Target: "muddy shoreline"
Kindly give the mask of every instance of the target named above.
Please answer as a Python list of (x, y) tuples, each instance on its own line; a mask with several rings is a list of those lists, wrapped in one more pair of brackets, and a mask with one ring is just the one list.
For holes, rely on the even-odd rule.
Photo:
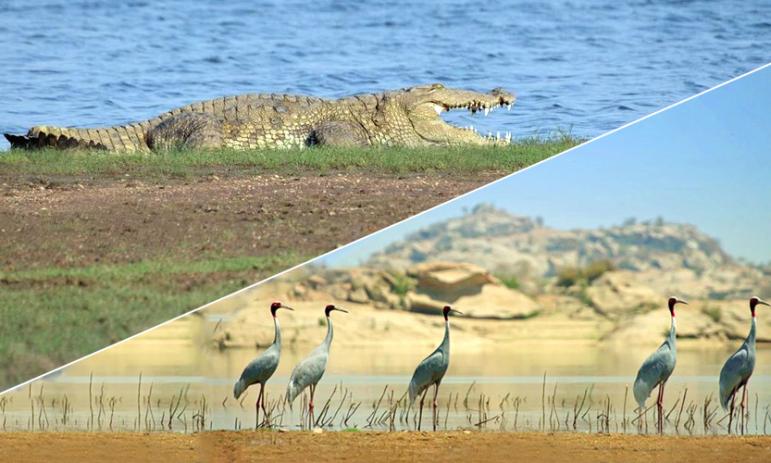
[(296, 461), (312, 455), (314, 461), (474, 461), (483, 455), (486, 461), (510, 461), (514, 454), (518, 459), (533, 462), (562, 460), (568, 455), (573, 463), (604, 461), (645, 462), (654, 461), (676, 461), (680, 463), (711, 461), (765, 462), (771, 460), (771, 436), (733, 437), (664, 437), (649, 435), (633, 436), (567, 433), (515, 433), (459, 431), (430, 433), (410, 432), (389, 433), (381, 432), (288, 432), (245, 431), (241, 432), (207, 432), (199, 434), (137, 433), (0, 433), (0, 444), (8, 455), (25, 455), (26, 461), (70, 460), (84, 462), (109, 460), (118, 455), (131, 455), (132, 461), (156, 461), (161, 453), (167, 462), (183, 461), (208, 462)]
[(97, 263), (120, 263), (171, 255), (180, 260), (206, 254), (220, 256), (276, 254), (288, 250), (314, 255), (330, 250), (487, 183), (503, 175), (495, 172), (465, 176), (438, 174), (412, 174), (400, 176), (359, 173), (324, 173), (307, 172), (301, 174), (219, 178), (211, 176), (189, 180), (167, 179), (162, 182), (131, 178), (93, 179), (68, 177), (41, 183), (27, 179), (2, 179), (0, 190), (0, 227), (5, 238), (0, 250), (0, 266), (7, 271), (56, 266), (82, 266)]
[[(324, 172), (308, 170), (287, 174), (229, 174), (200, 176), (191, 178), (70, 175), (47, 175), (39, 177), (0, 175), (0, 294), (0, 313), (5, 321), (0, 331), (0, 356), (7, 361), (0, 371), (0, 386), (11, 386), (318, 255), (331, 250), (500, 177), (504, 174), (492, 172), (469, 175)], [(40, 335), (57, 330), (57, 339)]]

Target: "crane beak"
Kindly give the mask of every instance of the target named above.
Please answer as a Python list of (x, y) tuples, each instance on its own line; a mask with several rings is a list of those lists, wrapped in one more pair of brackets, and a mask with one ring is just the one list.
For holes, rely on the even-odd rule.
[(336, 307), (333, 309), (332, 310), (340, 311), (345, 313), (349, 313), (348, 310), (347, 310), (340, 308)]
[(453, 309), (451, 309), (450, 312), (451, 313), (458, 315), (463, 315), (463, 312), (461, 312), (457, 310)]
[(676, 304), (678, 303), (686, 305), (688, 305), (688, 302), (687, 301), (678, 299), (677, 301), (676, 299)]
[(292, 311), (294, 311), (294, 309), (290, 307), (285, 305), (281, 305), (281, 307), (279, 308), (286, 309)]
[(764, 301), (765, 300), (758, 299), (758, 303), (756, 304), (760, 305), (771, 306), (768, 302)]

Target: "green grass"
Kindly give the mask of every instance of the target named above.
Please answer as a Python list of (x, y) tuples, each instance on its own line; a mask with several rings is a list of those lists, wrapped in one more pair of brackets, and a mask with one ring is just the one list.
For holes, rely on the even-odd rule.
[(416, 282), (405, 274), (396, 273), (392, 275), (392, 290), (397, 296), (404, 297), (410, 291), (415, 290)]
[(515, 290), (519, 290), (521, 285), (517, 277), (512, 275), (497, 275), (498, 279), (500, 280), (503, 285), (510, 289)]
[(211, 173), (222, 174), (288, 173), (312, 170), (317, 171), (363, 170), (397, 174), (429, 171), (464, 174), (485, 171), (513, 171), (542, 160), (578, 144), (581, 140), (565, 134), (551, 137), (521, 139), (506, 147), (392, 148), (347, 149), (323, 148), (242, 151), (224, 150), (200, 151), (179, 151), (149, 154), (119, 154), (94, 151), (60, 151), (56, 150), (30, 151), (14, 150), (0, 154), (0, 171), (9, 176), (22, 175), (60, 175), (64, 176), (85, 175), (151, 177), (184, 177), (206, 175)]
[[(5, 362), (0, 371), (0, 388), (34, 376), (224, 295), (303, 260), (306, 256), (279, 255), (271, 257), (222, 258), (215, 256), (202, 257), (188, 263), (172, 257), (156, 258), (138, 263), (39, 268), (0, 272), (0, 357)], [(252, 175), (339, 172), (362, 172), (387, 175), (418, 173), (436, 173), (452, 175), (471, 175), (490, 171), (508, 173), (533, 164), (576, 145), (582, 141), (565, 134), (552, 137), (523, 139), (505, 147), (400, 148), (344, 149), (316, 148), (309, 149), (241, 151), (225, 150), (147, 154), (120, 154), (91, 151), (0, 151), (0, 181), (66, 183), (83, 178), (101, 180), (136, 178), (162, 181), (177, 178), (184, 179), (213, 175), (228, 177)], [(410, 281), (397, 280), (396, 293), (407, 293)]]
[(98, 349), (255, 282), (303, 260), (304, 256), (291, 254), (266, 257), (206, 258), (191, 262), (181, 262), (170, 259), (161, 259), (147, 262), (68, 268), (55, 267), (13, 272), (0, 272), (0, 353), (5, 365), (0, 371), (0, 387), (11, 385)]
[(577, 284), (588, 285), (600, 277), (605, 273), (614, 269), (613, 263), (609, 260), (605, 259), (594, 261), (583, 267), (578, 267), (568, 266), (558, 269), (556, 282), (557, 286), (566, 287), (570, 287)]

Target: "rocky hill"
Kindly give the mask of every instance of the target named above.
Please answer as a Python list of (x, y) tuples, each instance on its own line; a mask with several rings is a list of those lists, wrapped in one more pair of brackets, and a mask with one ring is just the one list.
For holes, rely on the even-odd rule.
[(669, 223), (662, 220), (639, 222), (630, 220), (621, 225), (608, 228), (560, 230), (544, 226), (541, 220), (517, 216), (487, 205), (479, 205), (464, 216), (437, 223), (418, 232), (372, 256), (366, 266), (381, 269), (405, 269), (422, 262), (444, 262), (473, 263), (497, 275), (516, 277), (528, 291), (539, 292), (538, 285), (600, 262), (606, 262), (609, 267), (643, 283), (659, 288), (665, 293), (674, 291), (684, 296), (723, 299), (748, 296), (765, 280), (760, 270), (738, 262), (722, 250), (718, 241), (688, 224)]
[[(312, 268), (295, 279), (286, 297), (307, 301), (342, 301), (385, 311), (404, 311), (423, 314), (440, 314), (445, 303), (460, 308), (471, 319), (506, 321), (528, 331), (526, 326), (538, 326), (538, 331), (564, 337), (577, 336), (605, 342), (643, 343), (658, 340), (669, 324), (664, 302), (670, 294), (689, 299), (691, 303), (682, 313), (678, 337), (713, 341), (744, 338), (747, 328), (747, 299), (752, 295), (768, 296), (771, 291), (771, 271), (737, 261), (723, 251), (718, 242), (691, 225), (670, 223), (660, 220), (641, 222), (630, 220), (620, 226), (582, 230), (559, 230), (544, 226), (541, 220), (513, 215), (483, 204), (463, 216), (436, 223), (373, 255), (365, 265), (357, 268)], [(764, 318), (759, 341), (771, 342), (771, 318)], [(569, 326), (582, 326), (579, 334)]]

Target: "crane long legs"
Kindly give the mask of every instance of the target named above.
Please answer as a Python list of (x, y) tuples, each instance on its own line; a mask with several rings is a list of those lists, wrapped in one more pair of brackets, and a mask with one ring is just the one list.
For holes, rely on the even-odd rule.
[(728, 434), (731, 434), (732, 422), (734, 411), (736, 392), (738, 392), (738, 387), (733, 393), (731, 397), (731, 402), (729, 412)]
[(659, 434), (663, 433), (663, 401), (665, 382), (660, 382), (659, 389), (657, 401), (657, 427)]
[[(435, 389), (432, 405), (432, 425), (433, 431), (436, 431), (437, 424), (438, 418), (437, 403), (437, 399), (439, 383), (434, 383)], [(430, 384), (423, 392), (420, 402), (420, 406), (417, 429), (420, 431), (422, 422), (422, 414), (424, 403), (425, 398), (430, 387)]]
[(434, 394), (432, 406), (433, 410), (433, 418), (432, 422), (433, 426), (433, 431), (436, 431), (437, 423), (438, 419), (437, 406), (437, 397), (438, 393), (439, 383), (435, 383), (435, 392)]
[(732, 424), (735, 407), (735, 401), (739, 388), (742, 388), (742, 396), (740, 402), (740, 407), (741, 419), (740, 423), (742, 436), (744, 434), (745, 424), (745, 415), (746, 413), (748, 396), (747, 391), (747, 382), (739, 385), (733, 392), (731, 398), (731, 402), (729, 412), (728, 433), (731, 434), (732, 432)]
[[(255, 411), (256, 415), (255, 422), (255, 429), (259, 428), (261, 424), (259, 418), (259, 411), (263, 396), (263, 388), (264, 388), (263, 384), (260, 384), (260, 390), (257, 398)], [(264, 404), (262, 404), (263, 408), (263, 412), (265, 410), (264, 408)]]
[(742, 392), (741, 409), (741, 434), (744, 435), (745, 425), (745, 415), (747, 412), (747, 402), (748, 398), (747, 389), (747, 382), (745, 382), (742, 388)]
[(270, 426), (270, 418), (267, 412), (265, 405), (264, 390), (264, 386), (262, 386), (260, 391), (260, 395), (261, 399), (260, 401), (262, 410), (263, 410), (264, 420), (264, 425)]
[(308, 421), (309, 429), (313, 429), (315, 424), (314, 405), (315, 385), (309, 385), (310, 392), (309, 390), (310, 398), (309, 402)]
[(421, 397), (420, 404), (419, 416), (418, 421), (418, 426), (417, 428), (419, 432), (421, 429), (422, 417), (422, 413), (424, 402), (425, 397), (428, 391), (429, 387), (426, 387)]

